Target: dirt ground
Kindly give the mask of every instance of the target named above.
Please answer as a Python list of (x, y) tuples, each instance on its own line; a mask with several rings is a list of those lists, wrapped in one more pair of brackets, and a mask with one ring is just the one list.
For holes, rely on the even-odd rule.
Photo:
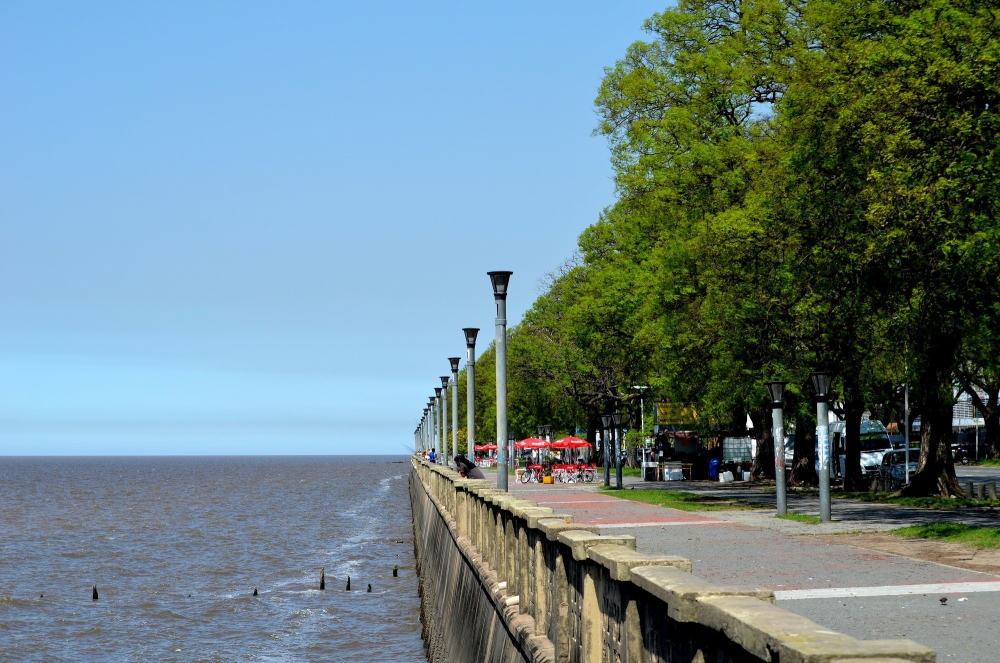
[(813, 535), (816, 539), (838, 544), (846, 544), (869, 550), (897, 555), (909, 558), (938, 563), (974, 571), (1000, 576), (1000, 550), (983, 550), (961, 544), (935, 541), (921, 538), (906, 538), (883, 533), (864, 532), (860, 533)]

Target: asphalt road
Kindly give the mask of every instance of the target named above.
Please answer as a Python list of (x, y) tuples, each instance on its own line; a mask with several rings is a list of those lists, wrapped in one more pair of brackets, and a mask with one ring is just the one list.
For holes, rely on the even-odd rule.
[[(779, 606), (861, 640), (906, 637), (938, 651), (938, 661), (1000, 661), (1000, 577), (821, 540), (804, 534), (818, 527), (775, 519), (773, 510), (690, 513), (628, 501), (596, 492), (595, 485), (524, 485), (511, 483), (511, 491), (561, 512), (573, 514), (577, 522), (599, 524), (602, 533), (627, 533), (636, 537), (640, 552), (680, 555), (691, 558), (695, 574), (716, 584), (749, 586), (776, 590)], [(887, 529), (915, 522), (955, 517), (1000, 525), (995, 515), (900, 509), (837, 499), (834, 503), (834, 515), (849, 529)], [(685, 482), (657, 486), (685, 490), (698, 487), (707, 492), (712, 486)], [(819, 510), (815, 498), (806, 497), (795, 506), (795, 511)], [(916, 591), (915, 595), (895, 595), (902, 591)], [(852, 591), (865, 596), (838, 596)], [(930, 589), (920, 587), (931, 583), (939, 585)], [(830, 598), (809, 598), (818, 594)]]
[(971, 480), (977, 483), (982, 482), (996, 482), (1000, 483), (1000, 467), (977, 467), (956, 465), (956, 475), (961, 482)]

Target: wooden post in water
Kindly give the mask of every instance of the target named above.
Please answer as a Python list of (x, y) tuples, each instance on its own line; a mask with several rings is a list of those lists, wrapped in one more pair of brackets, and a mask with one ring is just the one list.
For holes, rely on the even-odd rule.
[(325, 567), (321, 569), (320, 580), (319, 589), (321, 590), (325, 590)]

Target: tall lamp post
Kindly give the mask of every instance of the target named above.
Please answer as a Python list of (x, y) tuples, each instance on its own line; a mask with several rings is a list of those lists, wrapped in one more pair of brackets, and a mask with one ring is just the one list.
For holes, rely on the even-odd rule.
[(479, 328), (463, 328), (467, 346), (467, 442), (468, 452), (474, 454), (475, 438), (475, 346)]
[(442, 402), (441, 406), (442, 428), (442, 446), (444, 454), (444, 465), (451, 465), (451, 460), (449, 455), (448, 422), (449, 417), (448, 406), (448, 396), (450, 376), (441, 376), (442, 390)]
[(435, 421), (434, 428), (434, 438), (435, 460), (436, 464), (440, 464), (441, 448), (441, 420), (440, 411), (441, 393), (442, 389), (439, 387), (434, 388), (435, 393), (434, 410), (434, 417)]
[(426, 417), (426, 407), (422, 414), (422, 416), (417, 432), (417, 440), (418, 438), (417, 451), (421, 452), (425, 449), (424, 442), (425, 429)]
[(771, 399), (772, 414), (773, 420), (772, 426), (777, 503), (777, 515), (785, 515), (787, 511), (787, 502), (785, 474), (784, 430), (783, 423), (783, 408), (782, 404), (783, 392), (787, 382), (777, 381), (766, 382), (767, 389)]
[(507, 390), (506, 359), (506, 298), (511, 271), (492, 271), (487, 273), (491, 280), (496, 304), (495, 335), (496, 381), (496, 423), (498, 447), (497, 470), (497, 488), (504, 491), (508, 491), (507, 458)]
[(604, 487), (610, 487), (610, 473), (611, 451), (609, 443), (609, 439), (612, 423), (612, 415), (601, 415), (602, 427), (602, 441), (604, 461)]
[(433, 448), (433, 398), (430, 398), (425, 413), (425, 432), (424, 430), (425, 451), (428, 451)]
[(616, 489), (622, 489), (622, 467), (621, 463), (622, 431), (622, 415), (616, 412), (611, 415), (615, 430), (613, 438), (615, 440), (614, 447), (616, 474)]
[(829, 391), (832, 380), (832, 373), (819, 371), (811, 373), (811, 379), (815, 390), (817, 413), (817, 421), (816, 436), (819, 453), (820, 518), (822, 522), (829, 522), (831, 517), (830, 471), (831, 453), (829, 442), (829, 422), (828, 405)]
[(452, 393), (451, 397), (452, 409), (452, 451), (451, 455), (453, 462), (458, 453), (458, 406), (457, 402), (458, 376), (460, 357), (449, 358), (452, 373), (451, 378), (451, 385)]
[(645, 429), (644, 426), (644, 394), (650, 387), (646, 385), (635, 385), (632, 387), (639, 392), (640, 396), (640, 426), (644, 436)]
[[(904, 395), (904, 444), (905, 450), (904, 454), (905, 474), (905, 484), (909, 486), (910, 480), (909, 455), (910, 455), (910, 432), (909, 409), (909, 386), (907, 381), (905, 386)], [(977, 454), (978, 452), (978, 428), (976, 436)]]

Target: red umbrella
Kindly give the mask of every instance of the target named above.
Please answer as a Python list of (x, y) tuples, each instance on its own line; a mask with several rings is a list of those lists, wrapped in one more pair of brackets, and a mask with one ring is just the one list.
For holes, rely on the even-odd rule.
[(497, 449), (497, 446), (494, 444), (488, 444), (486, 445), (474, 445), (474, 451), (492, 451)]
[(546, 449), (552, 446), (548, 441), (537, 438), (528, 438), (517, 442), (514, 446), (518, 449)]
[(587, 448), (592, 446), (591, 443), (576, 437), (572, 436), (560, 439), (551, 444), (552, 448), (561, 449), (568, 449)]

